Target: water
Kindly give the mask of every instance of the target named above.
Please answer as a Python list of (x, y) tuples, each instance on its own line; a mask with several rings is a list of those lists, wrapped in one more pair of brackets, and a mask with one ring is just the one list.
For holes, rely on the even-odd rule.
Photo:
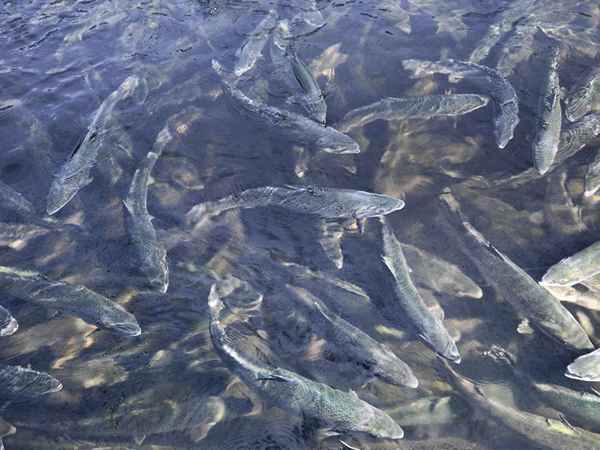
[[(338, 439), (320, 434), (315, 424), (264, 404), (226, 369), (213, 350), (208, 331), (207, 294), (215, 276), (234, 275), (250, 284), (235, 311), (269, 338), (260, 349), (295, 371), (342, 389), (355, 389), (361, 398), (389, 412), (402, 425), (404, 405), (422, 398), (451, 398), (448, 411), (423, 413), (422, 422), (404, 427), (407, 435), (400, 443), (352, 436), (344, 440), (361, 448), (444, 449), (540, 448), (470, 407), (449, 383), (433, 353), (404, 330), (386, 321), (377, 308), (391, 292), (378, 282), (381, 269), (376, 226), (369, 222), (362, 236), (352, 226), (343, 233), (344, 267), (337, 271), (318, 244), (319, 223), (313, 218), (271, 208), (228, 212), (207, 224), (191, 238), (183, 233), (183, 216), (193, 205), (249, 187), (305, 183), (378, 192), (405, 199), (407, 208), (388, 217), (398, 238), (413, 249), (406, 253), (419, 289), (429, 303), (439, 302), (445, 313), (445, 323), (463, 356), (460, 372), (485, 386), (486, 393), (513, 408), (557, 419), (560, 412), (539, 401), (513, 374), (481, 354), (495, 343), (517, 353), (520, 368), (532, 378), (587, 390), (589, 385), (571, 383), (561, 375), (570, 358), (542, 335), (517, 334), (518, 318), (453, 242), (439, 233), (436, 195), (450, 185), (471, 222), (493, 243), (537, 280), (551, 264), (598, 240), (599, 197), (583, 198), (583, 175), (595, 152), (593, 143), (551, 175), (517, 188), (478, 189), (477, 180), (513, 175), (530, 167), (538, 83), (542, 74), (544, 42), (535, 37), (536, 23), (562, 42), (561, 84), (569, 88), (593, 63), (600, 46), (600, 9), (592, 1), (534, 1), (516, 17), (481, 63), (500, 68), (515, 86), (521, 103), (520, 123), (508, 148), (500, 152), (494, 141), (491, 106), (457, 118), (376, 122), (349, 132), (361, 147), (360, 155), (330, 155), (307, 150), (245, 115), (223, 93), (209, 62), (214, 56), (231, 71), (236, 51), (271, 8), (294, 25), (297, 49), (325, 91), (330, 126), (350, 110), (392, 96), (474, 92), (469, 82), (449, 83), (445, 75), (412, 80), (401, 64), (404, 59), (468, 58), (487, 31), (514, 2), (492, 1), (318, 1), (315, 5), (327, 24), (322, 28), (291, 19), (300, 12), (314, 11), (310, 1), (85, 0), (3, 2), (0, 6), (0, 179), (25, 196), (43, 218), (52, 176), (77, 147), (100, 104), (131, 74), (144, 78), (146, 90), (117, 105), (108, 126), (107, 150), (93, 170), (94, 180), (54, 216), (57, 222), (81, 225), (87, 232), (53, 231), (0, 247), (0, 265), (36, 270), (52, 279), (84, 285), (114, 300), (135, 315), (143, 330), (141, 337), (124, 339), (65, 315), (56, 315), (5, 294), (1, 301), (19, 321), (18, 333), (2, 339), (1, 362), (48, 372), (64, 384), (63, 391), (31, 402), (10, 404), (1, 415), (18, 429), (4, 440), (7, 449), (238, 449), (341, 448)], [(287, 300), (275, 286), (282, 279), (310, 290), (355, 325), (391, 347), (413, 369), (421, 384), (417, 391), (365, 380), (357, 371), (340, 364), (309, 359), (295, 339), (307, 330), (280, 317)], [(167, 295), (148, 293), (134, 275), (138, 263), (125, 227), (123, 202), (134, 172), (169, 119), (179, 113), (174, 142), (166, 147), (152, 174), (148, 204), (160, 237), (167, 243), (171, 282)], [(238, 87), (274, 106), (285, 107), (286, 90), (270, 63), (269, 45)], [(598, 312), (565, 302), (597, 345), (600, 340)], [(6, 211), (1, 221), (22, 222), (23, 218)], [(248, 343), (261, 340), (249, 332)], [(261, 308), (256, 293), (265, 295)]]

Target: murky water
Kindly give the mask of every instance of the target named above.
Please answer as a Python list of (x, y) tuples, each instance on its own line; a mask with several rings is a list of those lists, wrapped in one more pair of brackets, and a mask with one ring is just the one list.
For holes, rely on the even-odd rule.
[[(343, 268), (337, 269), (319, 244), (323, 224), (313, 217), (274, 208), (230, 210), (189, 233), (183, 218), (193, 205), (253, 187), (308, 184), (377, 192), (404, 199), (407, 207), (387, 217), (402, 244), (417, 287), (431, 309), (444, 312), (444, 322), (463, 356), (458, 372), (481, 385), (486, 395), (513, 409), (555, 419), (566, 436), (574, 432), (570, 425), (600, 431), (536, 397), (529, 382), (547, 382), (591, 393), (591, 383), (569, 381), (562, 373), (573, 357), (539, 332), (524, 331), (515, 312), (455, 242), (442, 232), (437, 195), (450, 186), (468, 219), (489, 241), (538, 281), (550, 265), (596, 242), (600, 228), (600, 196), (583, 197), (583, 176), (597, 149), (593, 142), (548, 175), (527, 183), (494, 187), (489, 183), (531, 168), (531, 140), (537, 125), (536, 112), (546, 44), (536, 25), (561, 42), (560, 81), (568, 89), (593, 64), (600, 47), (600, 7), (593, 1), (497, 1), (400, 1), (86, 0), (4, 1), (0, 7), (0, 180), (32, 202), (42, 230), (0, 243), (0, 265), (36, 271), (51, 279), (85, 286), (115, 301), (135, 316), (142, 329), (141, 336), (126, 338), (3, 292), (0, 301), (20, 323), (17, 333), (1, 338), (0, 362), (47, 372), (62, 382), (63, 390), (34, 400), (7, 404), (0, 415), (17, 429), (3, 440), (7, 449), (286, 449), (341, 448), (340, 440), (361, 449), (533, 449), (541, 447), (475, 406), (456, 390), (435, 354), (399, 323), (391, 323), (381, 311), (393, 292), (382, 277), (381, 248), (377, 220), (369, 219), (362, 234), (354, 224), (343, 223)], [(360, 146), (360, 155), (321, 153), (289, 139), (285, 132), (253, 118), (223, 93), (218, 75), (210, 68), (213, 57), (232, 72), (238, 50), (270, 10), (291, 24), (295, 47), (323, 90), (327, 105), (327, 124), (334, 127), (349, 110), (389, 97), (453, 93), (485, 93), (465, 81), (454, 83), (442, 74), (415, 78), (401, 66), (404, 59), (467, 59), (494, 27), (502, 31), (481, 63), (498, 69), (513, 83), (520, 100), (520, 122), (507, 149), (499, 150), (494, 139), (492, 104), (464, 116), (373, 122), (348, 133)], [(215, 279), (230, 274), (248, 284), (230, 301), (239, 320), (246, 320), (247, 346), (289, 369), (342, 390), (354, 389), (360, 398), (390, 414), (406, 430), (403, 441), (379, 440), (364, 436), (328, 436), (315, 422), (272, 407), (241, 383), (214, 352), (209, 333), (208, 292)], [(412, 368), (421, 385), (412, 390), (365, 378), (360, 369), (319, 352), (319, 341), (307, 323), (297, 319), (285, 283), (308, 290), (351, 323), (388, 346)], [(174, 133), (152, 171), (147, 203), (159, 238), (168, 249), (170, 284), (166, 295), (149, 291), (140, 276), (138, 258), (127, 229), (124, 204), (133, 175), (167, 123)], [(133, 95), (117, 103), (105, 125), (99, 157), (91, 170), (93, 181), (81, 189), (67, 205), (47, 220), (46, 199), (54, 176), (87, 133), (97, 108), (131, 75), (142, 81)], [(239, 79), (238, 88), (267, 104), (303, 113), (285, 99), (293, 94), (270, 57), (270, 40), (254, 66)], [(565, 302), (595, 344), (600, 342), (599, 298), (591, 286), (587, 307)], [(521, 376), (483, 354), (496, 343), (516, 355)], [(2, 209), (2, 223), (31, 223), (32, 218)]]

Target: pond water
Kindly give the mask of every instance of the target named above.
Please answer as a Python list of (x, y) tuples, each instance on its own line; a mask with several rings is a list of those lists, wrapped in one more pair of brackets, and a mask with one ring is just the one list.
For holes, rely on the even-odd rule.
[[(6, 449), (340, 449), (477, 449), (600, 448), (600, 401), (593, 383), (565, 378), (565, 367), (581, 354), (554, 339), (516, 304), (531, 301), (523, 284), (504, 277), (505, 258), (484, 265), (464, 237), (469, 230), (448, 220), (439, 195), (450, 192), (473, 227), (523, 272), (514, 272), (545, 294), (563, 300), (559, 314), (572, 314), (594, 345), (600, 343), (600, 286), (593, 277), (570, 288), (547, 289), (537, 284), (549, 267), (598, 241), (600, 227), (600, 195), (584, 191), (597, 152), (600, 127), (568, 159), (557, 156), (551, 170), (540, 176), (533, 169), (532, 145), (542, 125), (538, 107), (549, 72), (548, 50), (559, 47), (558, 71), (563, 100), (591, 69), (600, 66), (600, 6), (593, 1), (403, 0), (53, 0), (2, 1), (0, 5), (0, 190), (0, 303), (18, 321), (18, 331), (0, 338), (0, 363), (47, 373), (61, 382), (62, 390), (28, 399), (7, 395), (1, 411)], [(247, 384), (216, 348), (210, 330), (209, 292), (214, 283), (225, 285), (226, 329), (238, 330), (236, 345), (253, 358), (345, 392), (353, 389), (360, 399), (390, 415), (404, 430), (403, 440), (379, 439), (367, 433), (347, 432), (304, 411), (286, 409), (286, 398), (275, 403)], [(323, 218), (284, 201), (286, 208), (245, 204), (244, 191), (260, 186), (312, 185), (380, 193), (404, 201), (405, 206), (386, 215), (385, 225), (402, 244), (411, 278), (431, 317), (439, 318), (463, 360), (449, 369), (405, 313), (398, 313), (396, 279), (383, 261), (382, 224), (376, 217)], [(390, 349), (409, 366), (420, 383), (417, 389), (388, 383), (351, 359), (351, 352), (304, 315), (296, 300), (313, 295), (335, 315)], [(460, 113), (401, 113), (390, 120), (376, 118), (344, 129), (346, 113), (386, 98), (478, 94), (479, 106)], [(500, 150), (494, 125), (502, 106), (495, 83), (481, 83), (481, 69), (471, 66), (460, 73), (414, 73), (407, 60), (446, 61), (450, 59), (484, 65), (515, 88), (519, 108), (514, 137)], [(321, 127), (302, 106), (301, 68), (313, 76), (325, 99), (327, 128), (342, 130), (359, 146), (359, 153), (337, 153), (302, 127)], [(133, 314), (142, 334), (118, 332), (78, 311), (91, 299), (69, 290), (71, 285), (84, 286)], [(553, 403), (533, 388), (542, 384), (586, 393), (597, 406)], [(167, 249), (168, 281), (150, 282), (140, 249)], [(190, 225), (188, 210), (231, 195), (241, 205)], [(144, 202), (134, 205), (131, 187), (149, 164), (148, 152), (158, 155), (136, 192), (148, 185), (147, 208), (153, 220), (134, 222)], [(45, 283), (60, 282), (57, 298), (73, 296), (75, 304), (47, 301)], [(493, 357), (495, 345), (515, 356), (512, 365)], [(8, 201), (6, 192), (21, 194), (26, 210)], [(17, 271), (34, 272), (35, 287), (24, 288), (28, 278)], [(562, 117), (562, 132), (575, 126)], [(235, 94), (241, 91), (251, 102), (245, 105)], [(461, 381), (476, 389), (460, 389)], [(589, 115), (600, 106), (591, 102)]]

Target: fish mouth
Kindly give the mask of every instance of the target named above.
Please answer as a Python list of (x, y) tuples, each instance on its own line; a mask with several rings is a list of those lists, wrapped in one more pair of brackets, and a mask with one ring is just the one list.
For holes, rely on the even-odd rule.
[(141, 335), (141, 327), (136, 323), (118, 323), (116, 324), (112, 324), (110, 328), (114, 331), (125, 336), (132, 337)]

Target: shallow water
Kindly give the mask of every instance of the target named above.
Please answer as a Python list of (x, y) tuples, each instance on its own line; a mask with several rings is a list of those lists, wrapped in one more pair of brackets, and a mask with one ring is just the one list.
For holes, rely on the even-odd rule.
[[(589, 384), (572, 382), (561, 376), (572, 358), (540, 333), (518, 334), (519, 319), (454, 242), (440, 233), (437, 194), (450, 186), (475, 228), (537, 280), (550, 265), (596, 241), (600, 227), (600, 196), (583, 197), (583, 177), (597, 147), (593, 142), (551, 174), (520, 187), (483, 189), (477, 181), (519, 173), (531, 166), (531, 145), (545, 43), (536, 34), (537, 23), (563, 44), (559, 79), (567, 89), (592, 65), (600, 47), (600, 8), (592, 1), (533, 1), (481, 63), (501, 68), (516, 88), (521, 104), (520, 123), (508, 148), (499, 151), (494, 140), (491, 105), (464, 116), (426, 120), (377, 121), (348, 132), (362, 147), (359, 155), (322, 154), (290, 142), (284, 134), (248, 117), (223, 92), (210, 60), (216, 58), (231, 71), (236, 51), (271, 8), (287, 20), (314, 7), (312, 1), (160, 0), (76, 0), (38, 1), (3, 1), (0, 13), (0, 179), (32, 202), (40, 218), (46, 216), (46, 199), (53, 176), (83, 138), (99, 105), (131, 74), (144, 80), (142, 90), (115, 106), (92, 181), (54, 216), (56, 223), (81, 225), (82, 232), (59, 229), (0, 245), (0, 265), (36, 270), (51, 279), (81, 284), (114, 300), (134, 314), (143, 330), (140, 337), (123, 338), (66, 315), (54, 314), (4, 293), (0, 302), (19, 320), (19, 331), (1, 340), (0, 361), (50, 373), (62, 382), (64, 390), (36, 400), (8, 405), (0, 415), (18, 429), (4, 440), (7, 449), (285, 449), (340, 448), (339, 439), (321, 434), (316, 425), (263, 403), (225, 367), (213, 349), (208, 331), (207, 293), (215, 278), (231, 274), (250, 285), (236, 301), (236, 311), (258, 334), (249, 332), (247, 341), (286, 367), (341, 389), (354, 389), (362, 399), (386, 411), (402, 425), (403, 405), (422, 398), (449, 398), (447, 410), (426, 413), (405, 428), (405, 440), (397, 442), (351, 436), (343, 439), (361, 448), (446, 449), (540, 448), (468, 406), (447, 380), (434, 353), (403, 328), (386, 320), (379, 309), (391, 292), (381, 280), (381, 259), (376, 221), (369, 221), (362, 235), (353, 227), (345, 230), (342, 245), (345, 265), (338, 271), (318, 245), (319, 225), (314, 218), (270, 208), (228, 211), (189, 235), (184, 233), (184, 215), (193, 205), (253, 186), (307, 183), (383, 193), (406, 200), (406, 207), (388, 218), (403, 245), (417, 286), (429, 305), (441, 304), (449, 332), (456, 339), (463, 359), (459, 372), (483, 385), (487, 394), (517, 409), (557, 419), (561, 413), (537, 400), (525, 384), (481, 354), (497, 343), (517, 355), (520, 368), (533, 379), (589, 390)], [(513, 1), (346, 1), (316, 1), (326, 25), (320, 29), (297, 23), (295, 46), (326, 94), (328, 124), (333, 126), (349, 111), (387, 97), (475, 92), (469, 82), (450, 83), (444, 75), (414, 79), (401, 67), (403, 59), (467, 59), (489, 28)], [(292, 307), (281, 288), (281, 281), (308, 289), (354, 325), (391, 347), (412, 369), (421, 383), (417, 391), (366, 380), (353, 367), (311, 357), (302, 326), (286, 315)], [(177, 136), (164, 150), (153, 171), (147, 203), (159, 236), (167, 243), (171, 282), (166, 295), (146, 291), (136, 272), (137, 262), (125, 224), (123, 205), (133, 174), (168, 120), (175, 121)], [(272, 65), (267, 44), (263, 55), (238, 86), (273, 106), (286, 107), (287, 92)], [(596, 345), (600, 342), (600, 313), (565, 302)], [(2, 210), (2, 222), (24, 222), (23, 217)]]

